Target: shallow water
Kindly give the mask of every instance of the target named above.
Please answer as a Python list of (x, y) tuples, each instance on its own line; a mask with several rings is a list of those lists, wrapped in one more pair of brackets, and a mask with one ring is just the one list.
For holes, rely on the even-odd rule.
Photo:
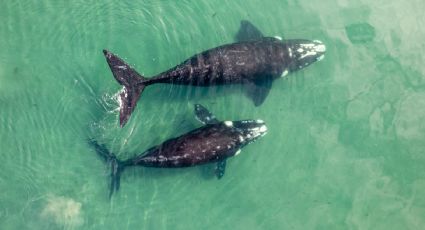
[[(425, 3), (421, 1), (341, 1), (331, 0), (326, 2), (298, 1), (214, 1), (68, 1), (41, 1), (1, 1), (0, 6), (0, 144), (1, 150), (0, 191), (0, 225), (2, 229), (323, 229), (422, 229), (425, 224), (425, 151), (425, 122), (424, 13)], [(173, 66), (193, 54), (232, 41), (242, 19), (250, 19), (265, 35), (322, 40), (327, 46), (327, 54), (324, 60), (275, 82), (269, 96), (261, 107), (255, 108), (238, 87), (220, 87), (205, 89), (179, 86), (155, 85), (146, 89), (130, 121), (123, 129), (119, 128), (116, 95), (120, 89), (109, 70), (101, 51), (104, 47), (118, 54), (147, 77)], [(232, 120), (250, 118), (265, 120), (270, 130), (265, 137), (243, 149), (241, 154), (229, 160), (225, 177), (220, 180), (215, 179), (212, 165), (183, 169), (127, 169), (122, 176), (120, 191), (108, 200), (109, 169), (87, 143), (87, 138), (95, 138), (105, 144), (123, 160), (167, 139), (200, 126), (193, 114), (193, 103), (201, 103), (221, 119)]]

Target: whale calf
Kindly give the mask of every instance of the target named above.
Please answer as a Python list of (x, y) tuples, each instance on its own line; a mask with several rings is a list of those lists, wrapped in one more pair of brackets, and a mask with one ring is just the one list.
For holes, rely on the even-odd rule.
[(92, 139), (88, 142), (104, 160), (110, 163), (112, 170), (111, 174), (110, 197), (114, 191), (118, 191), (120, 184), (120, 176), (122, 172), (126, 167), (133, 166), (153, 167), (162, 168), (172, 168), (189, 167), (209, 163), (216, 163), (215, 175), (220, 179), (224, 175), (226, 164), (226, 159), (239, 154), (243, 147), (255, 141), (266, 134), (267, 128), (264, 121), (258, 120), (220, 121), (203, 106), (196, 104), (195, 109), (196, 118), (204, 124), (202, 127), (193, 130), (178, 137), (170, 139), (160, 144), (149, 149), (142, 153), (124, 161), (118, 159), (103, 145)]
[(261, 105), (267, 96), (274, 80), (291, 72), (302, 69), (315, 62), (323, 59), (326, 49), (325, 45), (318, 40), (294, 39), (284, 40), (279, 37), (264, 37), (259, 30), (248, 21), (242, 21), (240, 29), (236, 36), (237, 42), (213, 48), (192, 56), (180, 64), (153, 77), (146, 78), (140, 74), (116, 55), (107, 50), (102, 50), (115, 79), (125, 88), (120, 95), (120, 126), (123, 127), (128, 120), (135, 107), (138, 100), (145, 87), (154, 84), (161, 83), (187, 85), (206, 87), (210, 86), (232, 84), (243, 84), (246, 89), (246, 95), (254, 101), (255, 106)]

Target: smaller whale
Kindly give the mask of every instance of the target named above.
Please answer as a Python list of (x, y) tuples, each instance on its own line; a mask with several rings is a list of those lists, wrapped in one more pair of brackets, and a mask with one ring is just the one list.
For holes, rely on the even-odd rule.
[(238, 155), (243, 147), (255, 141), (266, 134), (267, 128), (264, 121), (260, 120), (220, 121), (219, 122), (203, 105), (195, 104), (195, 114), (197, 119), (205, 125), (178, 137), (170, 139), (158, 145), (153, 147), (138, 155), (124, 161), (119, 159), (107, 149), (105, 145), (98, 143), (95, 139), (90, 139), (89, 143), (103, 159), (111, 165), (111, 180), (109, 197), (111, 197), (114, 191), (118, 191), (120, 184), (120, 175), (125, 168), (131, 166), (137, 166), (163, 168), (175, 168), (188, 167), (210, 163), (216, 163), (215, 174), (219, 180), (225, 173), (226, 159), (233, 156)]
[(104, 55), (114, 77), (125, 88), (120, 95), (120, 127), (124, 126), (134, 109), (139, 98), (145, 87), (153, 84), (162, 83), (205, 87), (219, 85), (242, 84), (248, 97), (253, 101), (255, 106), (261, 105), (267, 96), (274, 80), (285, 76), (289, 73), (302, 69), (324, 58), (326, 47), (322, 42), (317, 40), (295, 39), (283, 40), (279, 37), (264, 37), (258, 29), (248, 21), (244, 20), (235, 38), (237, 42), (213, 48), (192, 56), (178, 65), (157, 75), (150, 78), (145, 78), (116, 55), (109, 51), (103, 50)]

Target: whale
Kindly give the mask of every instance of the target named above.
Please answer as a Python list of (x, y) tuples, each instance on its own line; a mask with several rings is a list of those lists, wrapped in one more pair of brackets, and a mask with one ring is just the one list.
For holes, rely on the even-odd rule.
[(304, 68), (324, 58), (326, 47), (320, 40), (294, 39), (283, 39), (279, 37), (266, 37), (249, 21), (243, 20), (235, 37), (237, 41), (233, 43), (222, 45), (196, 54), (176, 66), (149, 78), (142, 75), (115, 54), (108, 50), (102, 50), (113, 75), (117, 82), (124, 87), (120, 95), (120, 113), (119, 118), (120, 126), (123, 127), (129, 119), (145, 87), (154, 84), (171, 84), (204, 87), (235, 84), (242, 84), (248, 97), (252, 100), (255, 106), (260, 106), (268, 95), (274, 80), (284, 77), (290, 73)]
[(243, 147), (254, 142), (267, 133), (267, 126), (263, 120), (258, 120), (220, 121), (210, 112), (200, 104), (196, 104), (194, 111), (196, 117), (203, 125), (200, 127), (174, 138), (168, 140), (126, 160), (120, 160), (114, 154), (109, 151), (105, 144), (100, 144), (94, 139), (89, 139), (89, 143), (103, 160), (109, 163), (111, 170), (111, 180), (109, 197), (111, 197), (114, 191), (118, 191), (120, 186), (120, 175), (125, 168), (132, 166), (136, 166), (162, 168), (178, 168), (189, 167), (211, 163), (216, 163), (215, 174), (218, 179), (223, 178), (226, 167), (226, 160), (231, 157), (238, 155)]

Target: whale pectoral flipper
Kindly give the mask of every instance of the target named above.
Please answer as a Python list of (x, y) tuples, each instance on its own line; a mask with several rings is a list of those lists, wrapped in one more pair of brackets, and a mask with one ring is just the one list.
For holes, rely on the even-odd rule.
[(215, 170), (215, 174), (217, 178), (217, 179), (221, 179), (224, 176), (226, 164), (226, 160), (222, 160), (218, 162), (217, 163)]
[(219, 123), (219, 120), (215, 119), (217, 118), (203, 106), (199, 104), (195, 104), (195, 114), (197, 119), (204, 124), (214, 124)]
[(246, 93), (248, 97), (252, 100), (255, 106), (258, 106), (262, 104), (269, 93), (270, 90), (272, 86), (272, 78), (270, 77), (265, 77), (264, 80), (260, 81), (249, 81), (245, 82)]
[(255, 27), (252, 23), (247, 20), (242, 20), (240, 23), (240, 27), (235, 37), (235, 40), (239, 42), (254, 40), (259, 39), (263, 37), (263, 35), (258, 28)]

